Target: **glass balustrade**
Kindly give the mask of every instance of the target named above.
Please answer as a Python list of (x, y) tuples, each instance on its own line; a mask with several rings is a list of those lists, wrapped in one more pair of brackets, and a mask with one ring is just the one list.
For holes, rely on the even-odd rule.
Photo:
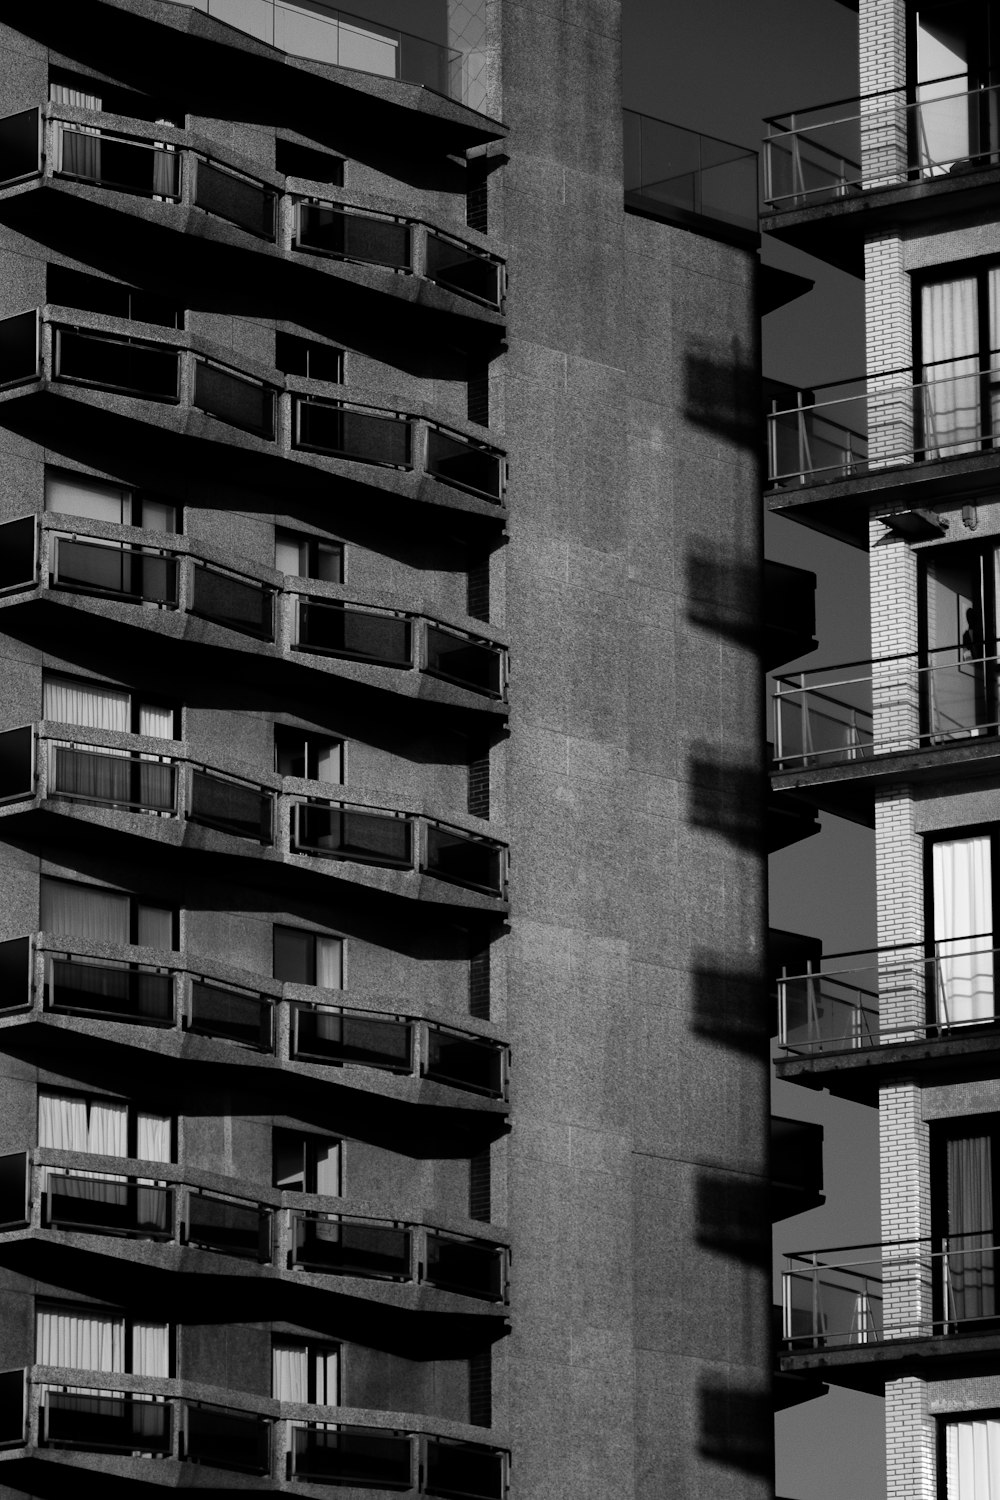
[(37, 583), (36, 522), (34, 516), (27, 516), (16, 520), (0, 524), (0, 592), (15, 591)]
[[(32, 942), (27, 936), (0, 941), (0, 1012), (9, 1012), (27, 1008), (31, 1002), (32, 978)], [(2, 740), (0, 740), (0, 764), (2, 764)]]
[(53, 378), (58, 381), (102, 388), (156, 401), (176, 403), (180, 398), (180, 352), (175, 348), (112, 335), (55, 327), (54, 336)]
[(426, 871), (441, 879), (498, 896), (502, 895), (504, 882), (503, 851), (499, 845), (459, 830), (428, 822), (427, 833)]
[(193, 1402), (184, 1402), (181, 1457), (188, 1461), (251, 1474), (268, 1474), (271, 1466), (271, 1420), (258, 1414)]
[(413, 824), (409, 817), (340, 806), (308, 804), (298, 804), (293, 808), (292, 829), (292, 852), (401, 868), (412, 868)]
[(16, 1369), (0, 1373), (0, 1448), (22, 1445), (26, 1440), (27, 1400), (26, 1370)]
[(503, 694), (503, 649), (488, 642), (474, 640), (433, 623), (426, 626), (426, 672), (476, 691), (499, 697)]
[(423, 1069), (425, 1076), (439, 1082), (498, 1098), (503, 1097), (505, 1090), (504, 1064), (505, 1052), (503, 1045), (492, 1040), (454, 1031), (435, 1025), (429, 1025), (427, 1035), (427, 1048)]
[(40, 346), (38, 313), (33, 310), (0, 320), (0, 388), (33, 379), (40, 373)]
[(403, 1281), (412, 1280), (412, 1236), (407, 1228), (374, 1222), (296, 1213), (293, 1217), (294, 1242), (292, 1263), (307, 1270), (321, 1273)]
[(51, 583), (53, 587), (79, 592), (118, 597), (131, 601), (174, 608), (178, 602), (178, 560), (170, 555), (108, 542), (84, 541), (63, 537), (52, 537)]
[(413, 1024), (406, 1020), (298, 1004), (293, 1011), (292, 1056), (299, 1060), (321, 1062), (329, 1065), (356, 1064), (401, 1073), (410, 1073), (413, 1065)]
[(0, 732), (0, 802), (17, 801), (34, 795), (35, 787), (34, 762), (34, 731), (29, 725)]
[(134, 811), (174, 815), (177, 810), (177, 768), (174, 762), (145, 759), (123, 753), (105, 752), (50, 743), (48, 795)]
[(194, 364), (195, 373), (193, 403), (202, 410), (228, 424), (266, 439), (273, 440), (275, 435), (277, 393), (274, 388), (242, 376), (230, 370), (199, 357)]
[(506, 1252), (500, 1247), (473, 1240), (466, 1240), (429, 1231), (426, 1236), (426, 1261), (423, 1279), (438, 1288), (485, 1300), (503, 1300)]
[(6, 186), (40, 172), (42, 167), (41, 113), (37, 107), (15, 113), (0, 119), (0, 185)]
[(29, 1198), (29, 1160), (25, 1151), (0, 1156), (0, 1229), (6, 1230), (27, 1225), (30, 1217)]
[(409, 1435), (380, 1428), (308, 1425), (294, 1424), (292, 1428), (291, 1472), (294, 1477), (312, 1482), (368, 1488), (409, 1489), (413, 1483), (412, 1441)]
[(173, 1239), (173, 1193), (170, 1188), (154, 1185), (140, 1185), (133, 1180), (108, 1180), (93, 1174), (62, 1173), (52, 1168), (44, 1168), (44, 1222), (49, 1228), (165, 1240)]
[(209, 1193), (190, 1190), (186, 1198), (184, 1239), (187, 1244), (233, 1256), (267, 1262), (271, 1257), (271, 1215), (269, 1209), (257, 1204), (235, 1202)]
[(404, 418), (348, 409), (338, 402), (296, 395), (293, 405), (294, 443), (300, 449), (376, 465), (404, 468), (411, 467), (411, 423)]
[(623, 111), (625, 205), (647, 214), (668, 218), (683, 215), (712, 219), (757, 233), (757, 152), (629, 109)]
[(175, 201), (180, 198), (181, 156), (172, 148), (158, 143), (117, 138), (90, 127), (56, 124), (55, 129), (56, 175), (73, 178), (99, 186), (132, 193), (162, 201)]
[(189, 805), (187, 815), (191, 821), (266, 844), (272, 842), (273, 794), (254, 785), (234, 780), (202, 768), (191, 769)]
[(273, 1046), (273, 1006), (267, 998), (227, 988), (198, 979), (192, 979), (186, 1029), (200, 1034), (232, 1040), (262, 1051), (271, 1051)]
[(190, 607), (191, 612), (238, 631), (272, 641), (274, 632), (273, 605), (274, 591), (266, 586), (233, 575), (196, 560), (192, 569), (193, 592)]
[(94, 1392), (57, 1390), (49, 1387), (42, 1390), (40, 1402), (40, 1442), (42, 1446), (72, 1448), (84, 1451), (168, 1456), (171, 1451), (173, 1409), (169, 1403), (136, 1396)]
[(171, 974), (106, 962), (51, 956), (46, 965), (45, 1008), (57, 1013), (85, 1015), (147, 1025), (172, 1025), (174, 1020), (173, 980)]
[(429, 1435), (424, 1441), (425, 1473), (424, 1491), (427, 1495), (453, 1497), (457, 1500), (504, 1500), (506, 1493), (506, 1455), (501, 1451), (481, 1445)]
[(298, 218), (295, 244), (300, 249), (334, 258), (378, 265), (401, 271), (409, 271), (412, 265), (411, 232), (409, 225), (392, 219), (380, 218), (337, 205), (303, 201), (298, 205)]
[(263, 184), (243, 177), (203, 158), (198, 158), (196, 162), (194, 198), (195, 205), (239, 227), (268, 240), (275, 239), (277, 193)]
[(499, 307), (502, 299), (502, 267), (486, 253), (467, 245), (460, 244), (428, 231), (426, 242), (426, 274), (429, 279), (458, 293), (494, 307)]
[(393, 667), (410, 668), (413, 656), (411, 622), (405, 617), (386, 614), (334, 602), (302, 598), (298, 608), (298, 646), (314, 652)]
[(433, 426), (427, 430), (427, 472), (442, 481), (496, 502), (502, 500), (504, 485), (504, 461), (500, 453)]

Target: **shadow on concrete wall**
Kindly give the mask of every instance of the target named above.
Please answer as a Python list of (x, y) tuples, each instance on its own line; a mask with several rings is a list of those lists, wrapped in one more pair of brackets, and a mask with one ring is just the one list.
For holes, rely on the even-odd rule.
[(757, 1475), (769, 1480), (773, 1475), (773, 1405), (770, 1391), (752, 1391), (733, 1389), (725, 1385), (706, 1382), (699, 1389), (700, 1421), (700, 1451), (706, 1458), (751, 1475)]
[(760, 381), (755, 359), (746, 352), (738, 336), (733, 334), (727, 344), (722, 341), (692, 340), (684, 356), (684, 372), (686, 401), (684, 415), (689, 422), (739, 447), (760, 453), (763, 441), (763, 420), (761, 410)]
[(765, 846), (764, 804), (765, 782), (761, 767), (724, 757), (708, 743), (694, 745), (689, 762), (688, 786), (688, 821), (693, 826), (720, 834), (738, 848), (760, 852)]
[(770, 1186), (767, 1178), (701, 1166), (696, 1179), (696, 1218), (698, 1243), (748, 1266), (764, 1267), (770, 1264), (771, 1242)]
[(768, 988), (763, 970), (733, 970), (706, 963), (696, 965), (693, 972), (692, 997), (692, 1030), (698, 1035), (741, 1053), (757, 1057), (763, 1067), (768, 1064), (771, 1011), (763, 1002)]
[(701, 538), (690, 538), (686, 565), (686, 594), (688, 601), (687, 616), (690, 622), (735, 644), (756, 652), (760, 650), (762, 635), (758, 622), (761, 583), (759, 566), (752, 561), (721, 556), (719, 542)]

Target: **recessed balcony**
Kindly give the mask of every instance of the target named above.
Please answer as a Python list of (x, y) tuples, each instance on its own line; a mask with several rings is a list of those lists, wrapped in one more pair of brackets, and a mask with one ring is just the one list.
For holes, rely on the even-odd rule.
[(775, 1065), (778, 1078), (819, 1088), (868, 1104), (877, 1104), (879, 1086), (899, 1074), (956, 1079), (994, 1076), (1000, 1062), (1000, 1018), (994, 1005), (996, 951), (992, 933), (932, 942), (889, 945), (872, 950), (824, 955), (799, 974), (782, 971), (777, 980), (780, 1057)]
[(86, 520), (71, 532), (56, 517), (27, 517), (0, 525), (0, 599), (41, 588), (43, 598), (70, 597), (90, 601), (90, 611), (115, 603), (138, 606), (128, 623), (155, 631), (160, 641), (188, 638), (187, 614), (221, 629), (214, 642), (222, 649), (232, 644), (231, 631), (248, 655), (247, 669), (259, 676), (269, 657), (315, 670), (349, 676), (383, 691), (435, 699), (455, 706), (495, 712), (506, 699), (506, 651), (501, 644), (434, 617), (342, 597), (345, 590), (316, 595), (273, 574), (242, 572), (190, 552), (190, 544), (178, 537), (174, 548), (149, 546), (136, 528), (121, 528), (122, 541), (88, 533)]
[(925, 506), (954, 494), (968, 494), (995, 486), (1000, 432), (994, 410), (996, 386), (1000, 380), (1000, 353), (946, 360), (913, 369), (901, 369), (773, 398), (767, 422), (769, 505), (840, 539), (868, 548), (868, 504), (873, 500), (912, 500), (915, 506)]
[(986, 1372), (993, 1367), (1000, 1347), (1000, 1326), (993, 1288), (993, 1268), (997, 1251), (991, 1231), (804, 1252), (786, 1256), (783, 1277), (783, 1324), (778, 1366), (783, 1374), (818, 1372), (829, 1382), (881, 1392), (885, 1382), (918, 1372), (928, 1379), (931, 1367), (943, 1377)]
[(496, 1037), (432, 1019), (351, 1003), (350, 994), (325, 991), (322, 1001), (286, 996), (280, 983), (247, 974), (243, 985), (179, 960), (174, 964), (152, 963), (144, 949), (130, 948), (113, 958), (68, 950), (44, 934), (14, 938), (0, 943), (0, 978), (3, 998), (0, 1022), (49, 1016), (117, 1025), (140, 1041), (142, 1032), (155, 1032), (149, 1043), (164, 1054), (169, 1050), (164, 1032), (221, 1043), (219, 1058), (264, 1055), (295, 1065), (292, 1086), (301, 1086), (302, 1074), (341, 1078), (327, 1070), (366, 1070), (436, 1084), (487, 1100), (507, 1099), (509, 1048)]
[(884, 223), (910, 222), (973, 210), (989, 203), (995, 194), (1000, 164), (996, 86), (969, 89), (968, 75), (957, 75), (807, 109), (768, 120), (763, 150), (765, 212), (761, 228), (841, 267), (861, 275), (862, 240)]
[(626, 108), (623, 115), (625, 209), (676, 224), (750, 248), (758, 246), (757, 152)]
[[(49, 1449), (138, 1460), (125, 1471), (135, 1482), (164, 1482), (163, 1462), (171, 1460), (259, 1477), (258, 1489), (283, 1488), (287, 1480), (372, 1490), (400, 1490), (461, 1500), (507, 1500), (509, 1455), (505, 1449), (451, 1434), (443, 1422), (444, 1432), (399, 1425), (399, 1414), (313, 1407), (311, 1419), (303, 1419), (303, 1406), (232, 1392), (228, 1406), (203, 1398), (203, 1388), (179, 1379), (158, 1380), (122, 1373), (56, 1369), (37, 1365), (0, 1373), (0, 1445), (9, 1450)], [(340, 1413), (355, 1420), (328, 1420)], [(117, 1463), (108, 1472), (122, 1474)]]
[(229, 1182), (217, 1174), (187, 1173), (178, 1165), (37, 1148), (0, 1157), (0, 1234), (69, 1235), (77, 1247), (91, 1236), (120, 1245), (140, 1241), (166, 1247), (167, 1257), (151, 1263), (184, 1270), (189, 1250), (247, 1262), (278, 1272), (283, 1280), (305, 1272), (321, 1286), (337, 1277), (424, 1286), (482, 1303), (507, 1303), (509, 1250), (495, 1241), (434, 1226), (322, 1207), (286, 1206), (310, 1202), (306, 1195), (262, 1188), (258, 1199), (229, 1189)]
[[(349, 290), (351, 283), (433, 311), (500, 331), (506, 291), (506, 264), (495, 252), (438, 224), (354, 202), (343, 190), (330, 188), (328, 198), (288, 189), (286, 177), (273, 171), (264, 177), (247, 174), (239, 157), (227, 159), (216, 146), (194, 145), (192, 135), (176, 127), (117, 117), (111, 126), (107, 113), (50, 103), (0, 120), (0, 191), (23, 193), (25, 186), (57, 188), (66, 222), (95, 201), (134, 218), (138, 199), (158, 206), (151, 218), (147, 210), (131, 227), (134, 234), (147, 237), (156, 228), (184, 236), (183, 251), (193, 266), (209, 252), (198, 250), (201, 238), (267, 260), (261, 274), (289, 278), (307, 270), (325, 279), (334, 276)], [(123, 222), (117, 235), (130, 232)]]
[[(201, 412), (210, 422), (198, 426), (201, 439), (239, 450), (232, 461), (257, 463), (259, 454), (300, 465), (346, 465), (368, 485), (381, 483), (372, 477), (376, 470), (405, 477), (404, 491), (418, 483), (424, 500), (427, 480), (467, 497), (466, 504), (501, 507), (506, 489), (506, 456), (489, 444), (428, 417), (363, 404), (345, 387), (342, 399), (312, 394), (313, 383), (301, 377), (277, 377), (273, 382), (233, 366), (227, 356), (169, 338), (135, 337), (123, 319), (121, 334), (61, 322), (44, 310), (21, 313), (0, 323), (0, 391), (8, 402), (44, 391), (89, 402), (88, 391), (100, 391), (125, 404), (111, 408), (120, 417), (188, 438), (191, 415)], [(87, 420), (101, 421), (107, 402), (87, 408)], [(85, 321), (101, 322), (90, 314), (73, 314)]]
[(964, 658), (970, 653), (956, 646), (776, 676), (773, 698), (773, 789), (810, 798), (817, 806), (871, 826), (876, 787), (896, 781), (914, 782), (991, 775), (1000, 751), (1000, 718), (997, 703), (997, 657)]

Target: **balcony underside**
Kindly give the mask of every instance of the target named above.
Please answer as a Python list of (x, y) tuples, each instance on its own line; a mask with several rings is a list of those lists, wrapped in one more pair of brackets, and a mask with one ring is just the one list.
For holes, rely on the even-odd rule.
[(994, 217), (1000, 177), (1000, 166), (963, 168), (946, 175), (891, 186), (846, 192), (845, 196), (810, 207), (763, 213), (760, 230), (859, 278), (864, 277), (864, 243), (867, 238), (919, 224), (929, 225), (940, 219), (954, 222), (958, 216), (984, 213)]
[(82, 183), (45, 178), (0, 195), (0, 224), (71, 255), (82, 242), (95, 247), (98, 265), (130, 282), (141, 264), (146, 287), (190, 308), (206, 307), (245, 316), (268, 316), (302, 325), (416, 374), (427, 370), (430, 351), (453, 343), (479, 350), (484, 358), (500, 349), (506, 320), (500, 312), (465, 298), (421, 276), (393, 272), (385, 267), (284, 251), (196, 207), (151, 202), (148, 198)]
[(881, 1395), (887, 1382), (910, 1376), (925, 1380), (972, 1378), (994, 1373), (1000, 1356), (1000, 1329), (989, 1332), (917, 1338), (821, 1350), (804, 1350), (793, 1353), (779, 1353), (778, 1368), (781, 1375), (806, 1375), (836, 1385)]
[(874, 824), (876, 794), (894, 786), (934, 783), (942, 791), (952, 782), (960, 782), (966, 790), (971, 780), (991, 780), (1000, 776), (1000, 737), (995, 736), (957, 739), (945, 744), (882, 754), (847, 764), (771, 771), (771, 784), (774, 792), (786, 794), (822, 810), (872, 828)]
[(42, 7), (29, 0), (8, 0), (4, 21), (61, 55), (88, 62), (98, 71), (158, 97), (172, 97), (182, 77), (187, 108), (193, 114), (295, 129), (336, 147), (345, 133), (364, 146), (364, 160), (404, 159), (414, 170), (427, 154), (446, 155), (505, 137), (507, 127), (475, 110), (417, 85), (287, 55), (186, 5), (147, 3), (141, 15), (122, 0), (75, 0), (71, 6)]
[(812, 1056), (786, 1056), (775, 1061), (776, 1078), (818, 1089), (828, 1089), (833, 1095), (878, 1108), (880, 1086), (897, 1077), (919, 1075), (923, 1082), (934, 1083), (940, 1076), (950, 1083), (970, 1082), (995, 1078), (1000, 1074), (1000, 1027), (957, 1030), (947, 1037), (894, 1043)]
[(813, 805), (806, 800), (790, 796), (783, 792), (772, 790), (767, 798), (766, 824), (768, 853), (776, 852), (817, 834), (820, 830)]

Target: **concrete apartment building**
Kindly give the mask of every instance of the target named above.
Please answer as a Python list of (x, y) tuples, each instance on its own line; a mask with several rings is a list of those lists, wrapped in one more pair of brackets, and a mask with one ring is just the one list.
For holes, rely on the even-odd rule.
[[(760, 477), (756, 428), (758, 283), (754, 156), (621, 111), (619, 6), (464, 0), (400, 7), (371, 0), (366, 21), (309, 0), (86, 0), (38, 5), (8, 0), (0, 27), (0, 966), (0, 1494), (46, 1496), (92, 1481), (111, 1497), (173, 1486), (558, 1500), (771, 1495), (765, 916), (759, 677)], [(800, 804), (777, 801), (793, 838)]]
[(870, 565), (871, 661), (788, 676), (778, 684), (774, 789), (875, 829), (877, 951), (812, 958), (779, 984), (783, 1053), (777, 1075), (878, 1109), (883, 1243), (804, 1253), (786, 1262), (781, 1369), (785, 1375), (884, 1394), (889, 1500), (989, 1500), (1000, 1495), (1000, 1342), (994, 1273), (996, 1187), (1000, 1148), (1000, 1066), (995, 999), (996, 841), (1000, 820), (998, 745), (998, 444), (996, 370), (1000, 340), (1000, 215), (998, 211), (1000, 12), (995, 4), (860, 0), (860, 99), (772, 121), (765, 155), (765, 229), (865, 279), (867, 372), (855, 383), (787, 394), (773, 403), (769, 479), (771, 508), (867, 551)]

